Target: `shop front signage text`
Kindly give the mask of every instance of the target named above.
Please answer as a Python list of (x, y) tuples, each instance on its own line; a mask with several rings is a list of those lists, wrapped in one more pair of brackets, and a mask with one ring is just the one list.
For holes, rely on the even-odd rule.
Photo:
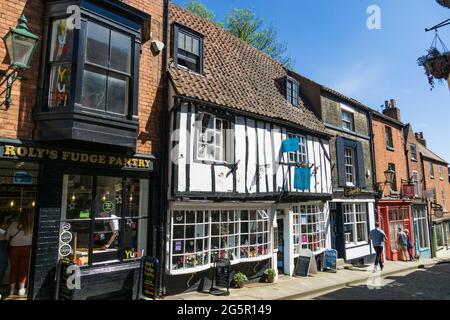
[(78, 162), (83, 163), (96, 164), (144, 169), (149, 169), (151, 166), (151, 160), (107, 155), (99, 154), (70, 151), (24, 146), (5, 145), (2, 156), (14, 158), (20, 157), (34, 159), (42, 159), (47, 158), (51, 160), (56, 160)]

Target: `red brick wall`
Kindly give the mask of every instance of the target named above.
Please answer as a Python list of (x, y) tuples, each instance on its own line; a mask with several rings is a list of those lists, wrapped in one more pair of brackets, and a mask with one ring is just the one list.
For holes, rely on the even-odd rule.
[[(163, 53), (157, 55), (153, 54), (150, 47), (151, 40), (142, 46), (140, 65), (139, 94), (139, 119), (140, 123), (138, 136), (137, 151), (141, 153), (154, 153), (160, 150), (160, 125), (159, 115), (163, 105)], [(32, 111), (36, 103), (38, 80), (39, 65), (41, 61), (41, 49), (40, 45), (34, 55), (32, 68), (23, 73), (29, 80), (15, 82), (12, 93), (13, 102), (7, 110), (0, 109), (0, 137), (11, 138), (32, 139), (33, 124)], [(44, 0), (1, 0), (0, 5), (0, 36), (4, 37), (10, 27), (15, 28), (18, 19), (23, 12), (27, 18), (29, 23), (30, 31), (42, 37), (42, 29), (44, 9)], [(164, 5), (163, 0), (127, 0), (126, 3), (148, 13), (152, 16), (152, 23), (151, 30), (153, 34), (153, 39), (163, 41), (163, 19)], [(0, 47), (0, 70), (8, 69), (8, 61), (6, 57), (6, 48), (1, 40)], [(4, 101), (5, 80), (3, 76), (0, 80), (0, 103)]]
[[(436, 189), (437, 199), (437, 203), (444, 206), (444, 200), (442, 196), (442, 190), (446, 191), (445, 192), (445, 198), (446, 208), (443, 209), (447, 214), (450, 210), (450, 185), (448, 179), (448, 169), (446, 165), (437, 162), (431, 161), (428, 159), (424, 159), (424, 165), (425, 177), (426, 189), (429, 190)], [(434, 178), (431, 178), (430, 171), (430, 162), (433, 163), (434, 173)], [(441, 165), (443, 169), (443, 179), (440, 178), (439, 171), (439, 165)]]
[[(419, 197), (421, 198), (425, 195), (423, 194), (424, 188), (424, 178), (420, 156), (419, 143), (416, 139), (413, 131), (409, 130), (406, 135), (408, 152), (407, 154), (409, 166), (409, 177), (411, 178), (413, 177), (413, 173), (414, 171), (418, 172), (419, 182)], [(416, 160), (411, 159), (411, 144), (415, 144), (416, 146)]]
[[(382, 184), (383, 187), (384, 195), (389, 195), (389, 185), (384, 185), (385, 180), (386, 180), (384, 172), (388, 169), (388, 164), (391, 163), (395, 164), (396, 170), (397, 190), (401, 192), (401, 180), (407, 180), (407, 167), (404, 149), (404, 142), (403, 129), (399, 126), (394, 125), (384, 120), (374, 116), (373, 123), (375, 155), (375, 159), (377, 172), (376, 174), (377, 182)], [(391, 127), (394, 147), (394, 151), (387, 150), (386, 143), (386, 138), (385, 127), (387, 126)]]

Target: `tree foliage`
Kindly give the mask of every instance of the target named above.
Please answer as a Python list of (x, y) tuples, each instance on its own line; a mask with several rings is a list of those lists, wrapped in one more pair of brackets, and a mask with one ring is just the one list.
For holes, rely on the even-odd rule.
[(227, 15), (224, 22), (216, 21), (215, 14), (201, 3), (194, 0), (190, 0), (186, 6), (186, 9), (194, 13), (219, 25), (243, 41), (253, 46), (259, 50), (267, 54), (281, 63), (288, 69), (292, 69), (294, 62), (291, 57), (287, 56), (286, 53), (288, 48), (286, 43), (278, 41), (278, 31), (272, 26), (265, 27), (263, 19), (257, 16), (255, 12), (249, 9), (232, 9)]

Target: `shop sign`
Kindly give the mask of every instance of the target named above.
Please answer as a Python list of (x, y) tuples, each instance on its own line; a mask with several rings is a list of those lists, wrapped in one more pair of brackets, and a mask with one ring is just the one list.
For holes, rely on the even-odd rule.
[(415, 188), (414, 184), (410, 184), (408, 185), (404, 185), (402, 186), (403, 190), (403, 195), (406, 197), (410, 198), (414, 198), (415, 196)]
[(359, 187), (345, 187), (344, 192), (344, 196), (347, 197), (353, 197), (359, 195), (361, 192), (361, 188)]
[(323, 269), (332, 271), (333, 272), (337, 272), (337, 250), (331, 249), (329, 249), (324, 252), (323, 265)]
[(59, 247), (59, 253), (61, 257), (65, 257), (71, 254), (72, 250), (72, 247), (68, 244), (63, 244), (63, 245)]
[[(231, 293), (229, 291), (231, 280), (231, 263), (229, 259), (221, 258), (216, 258), (214, 265), (213, 274), (213, 278), (211, 283), (211, 287), (209, 291), (211, 295), (212, 294), (218, 296), (227, 296)], [(226, 291), (218, 289), (219, 288), (226, 288)]]
[(131, 157), (126, 157), (95, 153), (81, 152), (43, 147), (19, 145), (4, 145), (0, 147), (0, 158), (13, 159), (24, 159), (28, 160), (39, 159), (45, 159), (58, 161), (93, 164), (108, 166), (121, 167), (133, 169), (152, 169), (152, 161), (148, 159), (143, 159)]
[(103, 211), (106, 213), (111, 213), (113, 211), (114, 207), (114, 205), (112, 201), (105, 201), (103, 204)]
[(14, 174), (13, 183), (16, 184), (22, 184), (26, 185), (31, 184), (33, 183), (33, 179), (31, 175), (26, 172), (17, 172)]
[(65, 231), (69, 231), (71, 228), (71, 224), (66, 222), (62, 223), (62, 230)]
[(158, 285), (157, 287), (158, 276), (159, 262), (157, 258), (151, 257), (143, 257), (141, 261), (141, 287), (142, 285), (141, 292), (142, 296), (146, 298), (157, 299), (157, 291)]
[(65, 244), (70, 243), (72, 239), (72, 233), (68, 232), (69, 231), (65, 231), (61, 233), (60, 237), (60, 241)]

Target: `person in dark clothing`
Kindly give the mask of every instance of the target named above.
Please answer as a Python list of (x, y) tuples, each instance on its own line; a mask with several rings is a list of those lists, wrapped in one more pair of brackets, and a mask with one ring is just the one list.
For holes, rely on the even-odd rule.
[(414, 256), (412, 252), (413, 246), (410, 236), (409, 230), (407, 229), (404, 230), (404, 231), (407, 237), (407, 248), (409, 257), (409, 261), (415, 261), (415, 260)]
[(383, 255), (384, 244), (387, 238), (386, 235), (382, 229), (380, 228), (379, 223), (376, 223), (375, 226), (376, 228), (371, 231), (370, 234), (369, 238), (371, 241), (376, 253), (375, 266), (374, 272), (376, 272), (377, 266), (378, 264), (380, 267), (382, 271), (384, 267), (382, 253)]

